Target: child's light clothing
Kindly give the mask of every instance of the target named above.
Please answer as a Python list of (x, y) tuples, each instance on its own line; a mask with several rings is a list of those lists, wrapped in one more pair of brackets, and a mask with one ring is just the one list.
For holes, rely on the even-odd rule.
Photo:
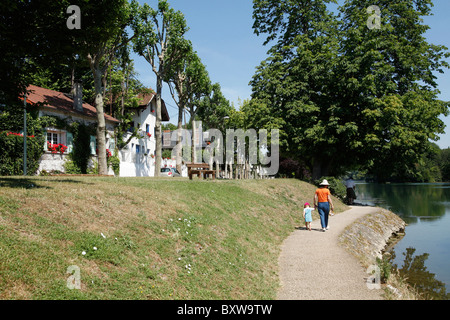
[(313, 208), (304, 208), (304, 214), (305, 222), (312, 222), (312, 212)]

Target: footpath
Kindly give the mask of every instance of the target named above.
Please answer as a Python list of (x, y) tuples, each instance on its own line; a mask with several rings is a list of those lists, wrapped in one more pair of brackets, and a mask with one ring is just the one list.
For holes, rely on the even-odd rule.
[(306, 230), (302, 224), (284, 241), (279, 259), (279, 271), (281, 286), (276, 299), (283, 300), (382, 300), (382, 290), (369, 290), (365, 280), (370, 276), (361, 265), (359, 261), (338, 244), (338, 238), (345, 228), (357, 219), (373, 212), (378, 208), (353, 206), (350, 210), (329, 217), (329, 230), (322, 232), (319, 219), (311, 223), (312, 231)]

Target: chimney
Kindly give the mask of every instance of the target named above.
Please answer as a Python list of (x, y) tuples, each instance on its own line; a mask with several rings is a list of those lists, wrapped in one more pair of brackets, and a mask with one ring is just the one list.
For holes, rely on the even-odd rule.
[(78, 111), (83, 112), (83, 108), (82, 103), (83, 105), (82, 96), (82, 81), (80, 80), (75, 80), (74, 83), (74, 95), (73, 97), (74, 109)]

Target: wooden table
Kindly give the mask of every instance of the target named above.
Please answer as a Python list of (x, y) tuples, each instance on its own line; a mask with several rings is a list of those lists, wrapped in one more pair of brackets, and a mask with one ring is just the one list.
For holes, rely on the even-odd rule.
[(203, 174), (203, 178), (205, 178), (211, 174), (213, 181), (215, 178), (216, 173), (215, 170), (211, 170), (209, 164), (205, 163), (188, 163), (186, 165), (188, 169), (188, 175), (190, 180), (192, 180), (192, 177), (195, 173), (200, 179), (200, 175)]

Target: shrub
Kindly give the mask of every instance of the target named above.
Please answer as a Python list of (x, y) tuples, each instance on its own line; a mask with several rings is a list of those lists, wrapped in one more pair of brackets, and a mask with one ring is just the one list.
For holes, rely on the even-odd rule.
[(82, 173), (81, 170), (76, 164), (73, 160), (67, 160), (64, 164), (65, 173), (68, 174), (80, 174)]
[(80, 169), (81, 173), (85, 174), (89, 171), (88, 165), (91, 154), (90, 143), (90, 136), (92, 129), (86, 125), (75, 122), (71, 124), (71, 130), (74, 136), (73, 145), (72, 158), (74, 162), (76, 167)]
[(118, 176), (120, 172), (120, 161), (119, 157), (115, 155), (116, 156), (112, 156), (108, 157), (108, 165), (111, 166), (111, 167), (114, 172), (116, 176)]
[(391, 263), (386, 258), (380, 259), (381, 258), (376, 258), (376, 260), (377, 264), (380, 269), (380, 279), (382, 283), (386, 283), (387, 282), (389, 278), (391, 273), (392, 267)]
[[(0, 175), (22, 175), (23, 173), (24, 138), (22, 134), (4, 131), (0, 133)], [(34, 175), (39, 166), (39, 160), (44, 152), (44, 145), (45, 141), (43, 135), (33, 136), (27, 136), (27, 175)]]

